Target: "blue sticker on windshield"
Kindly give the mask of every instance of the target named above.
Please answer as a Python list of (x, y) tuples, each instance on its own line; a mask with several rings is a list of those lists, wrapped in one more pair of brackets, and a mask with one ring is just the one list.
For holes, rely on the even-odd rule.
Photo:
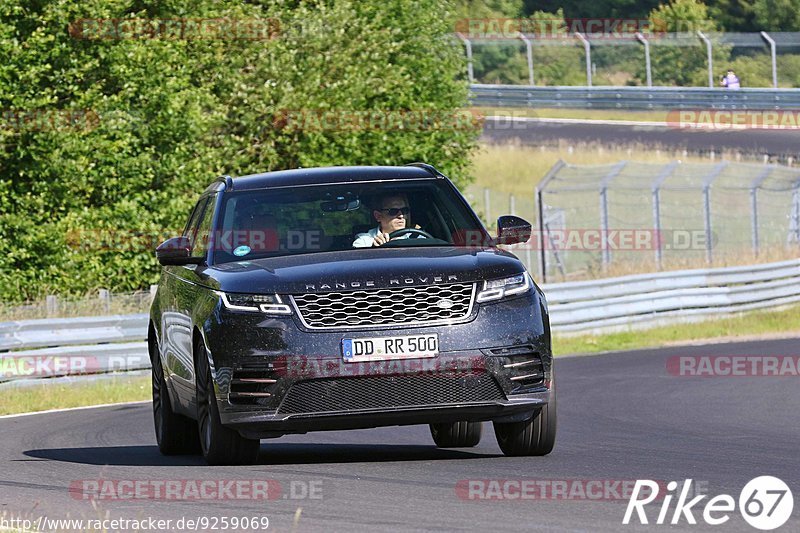
[(245, 256), (251, 252), (251, 248), (248, 246), (244, 245), (238, 247), (233, 250), (233, 254), (239, 257)]

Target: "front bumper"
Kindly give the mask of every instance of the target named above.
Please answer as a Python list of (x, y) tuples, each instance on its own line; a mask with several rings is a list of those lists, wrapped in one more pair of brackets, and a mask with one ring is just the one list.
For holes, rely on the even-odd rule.
[(437, 405), (398, 407), (391, 410), (360, 410), (344, 412), (311, 413), (288, 415), (283, 416), (265, 412), (228, 411), (220, 414), (223, 424), (237, 430), (246, 438), (272, 438), (291, 433), (305, 433), (310, 431), (362, 429), (386, 426), (426, 424), (462, 421), (478, 422), (490, 420), (508, 422), (527, 420), (540, 408), (549, 402), (550, 394), (549, 390), (506, 401), (453, 405)]
[(341, 338), (377, 336), (375, 331), (307, 331), (295, 317), (276, 318), (218, 310), (212, 323), (207, 323), (204, 333), (210, 350), (221, 422), (250, 438), (267, 438), (289, 433), (445, 422), (497, 420), (514, 421), (527, 419), (550, 400), (552, 361), (545, 311), (534, 291), (530, 294), (485, 306), (476, 306), (472, 320), (466, 323), (436, 327), (392, 328), (385, 335), (438, 334), (440, 353), (434, 358), (379, 361), (366, 363), (344, 363), (341, 354)]

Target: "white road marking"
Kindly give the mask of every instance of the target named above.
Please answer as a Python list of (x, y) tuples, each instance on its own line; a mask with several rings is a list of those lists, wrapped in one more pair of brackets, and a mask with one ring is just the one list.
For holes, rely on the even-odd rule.
[(0, 415), (0, 419), (23, 417), (42, 414), (66, 412), (80, 410), (101, 408), (108, 407), (132, 405), (151, 403), (153, 400), (140, 400), (142, 401), (125, 402), (104, 404), (67, 408), (30, 412), (5, 415)]

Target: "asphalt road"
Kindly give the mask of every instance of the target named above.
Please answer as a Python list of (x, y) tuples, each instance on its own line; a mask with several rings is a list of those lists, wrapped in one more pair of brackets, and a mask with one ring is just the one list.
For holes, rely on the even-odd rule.
[[(797, 377), (678, 377), (667, 371), (668, 357), (687, 355), (800, 355), (799, 339), (791, 339), (640, 351), (584, 357), (566, 357), (558, 360), (559, 433), (555, 451), (547, 457), (509, 458), (502, 456), (488, 424), (481, 444), (474, 449), (440, 450), (434, 447), (426, 426), (309, 434), (262, 442), (259, 465), (246, 467), (207, 467), (197, 457), (167, 458), (160, 456), (154, 444), (150, 405), (142, 404), (0, 419), (0, 517), (86, 518), (171, 519), (205, 517), (268, 517), (272, 531), (533, 531), (705, 530), (710, 526), (690, 526), (683, 518), (678, 526), (653, 526), (660, 504), (647, 507), (651, 526), (621, 526), (628, 499), (616, 497), (612, 482), (639, 479), (682, 482), (688, 478), (709, 495), (730, 494), (736, 499), (747, 481), (762, 474), (780, 477), (794, 490), (795, 512), (782, 531), (797, 530), (800, 523), (800, 390)], [(88, 501), (81, 498), (82, 480), (272, 480), (281, 484), (270, 500), (234, 499), (194, 501), (158, 499)], [(556, 481), (569, 482), (570, 491), (592, 480), (611, 486), (603, 501), (578, 499), (472, 500), (456, 487), (468, 480), (544, 480), (551, 489)], [(720, 531), (754, 531), (736, 511)], [(474, 494), (490, 494), (489, 483)], [(702, 512), (693, 513), (702, 525)], [(513, 497), (513, 487), (504, 493)]]
[(575, 144), (594, 144), (611, 147), (638, 145), (676, 150), (685, 149), (690, 152), (735, 151), (751, 154), (765, 154), (781, 157), (791, 156), (797, 160), (800, 155), (800, 130), (736, 130), (680, 129), (673, 127), (650, 125), (645, 126), (562, 122), (531, 120), (498, 120), (486, 120), (482, 137), (483, 142), (498, 143), (517, 142), (527, 145), (557, 145), (560, 141)]

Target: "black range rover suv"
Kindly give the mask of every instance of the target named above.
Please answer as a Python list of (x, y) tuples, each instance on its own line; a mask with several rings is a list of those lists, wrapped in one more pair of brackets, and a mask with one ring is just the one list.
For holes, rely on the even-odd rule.
[[(430, 165), (414, 164), (401, 167), (341, 167), (289, 170), (233, 178), (221, 177), (202, 193), (182, 234), (160, 245), (155, 254), (164, 267), (151, 311), (148, 338), (151, 359), (154, 419), (158, 446), (163, 454), (202, 453), (210, 464), (247, 464), (257, 460), (261, 440), (292, 433), (428, 423), (435, 443), (441, 447), (471, 447), (480, 442), (482, 421), (492, 421), (499, 446), (506, 455), (545, 455), (553, 449), (556, 431), (556, 396), (546, 299), (516, 256), (497, 245), (528, 241), (532, 226), (516, 216), (499, 217), (497, 237), (491, 237), (452, 182)], [(388, 235), (391, 240), (380, 246), (356, 247), (358, 239), (378, 227), (376, 210), (407, 218), (406, 227)], [(385, 210), (375, 202), (388, 196), (401, 199), (409, 205)]]

